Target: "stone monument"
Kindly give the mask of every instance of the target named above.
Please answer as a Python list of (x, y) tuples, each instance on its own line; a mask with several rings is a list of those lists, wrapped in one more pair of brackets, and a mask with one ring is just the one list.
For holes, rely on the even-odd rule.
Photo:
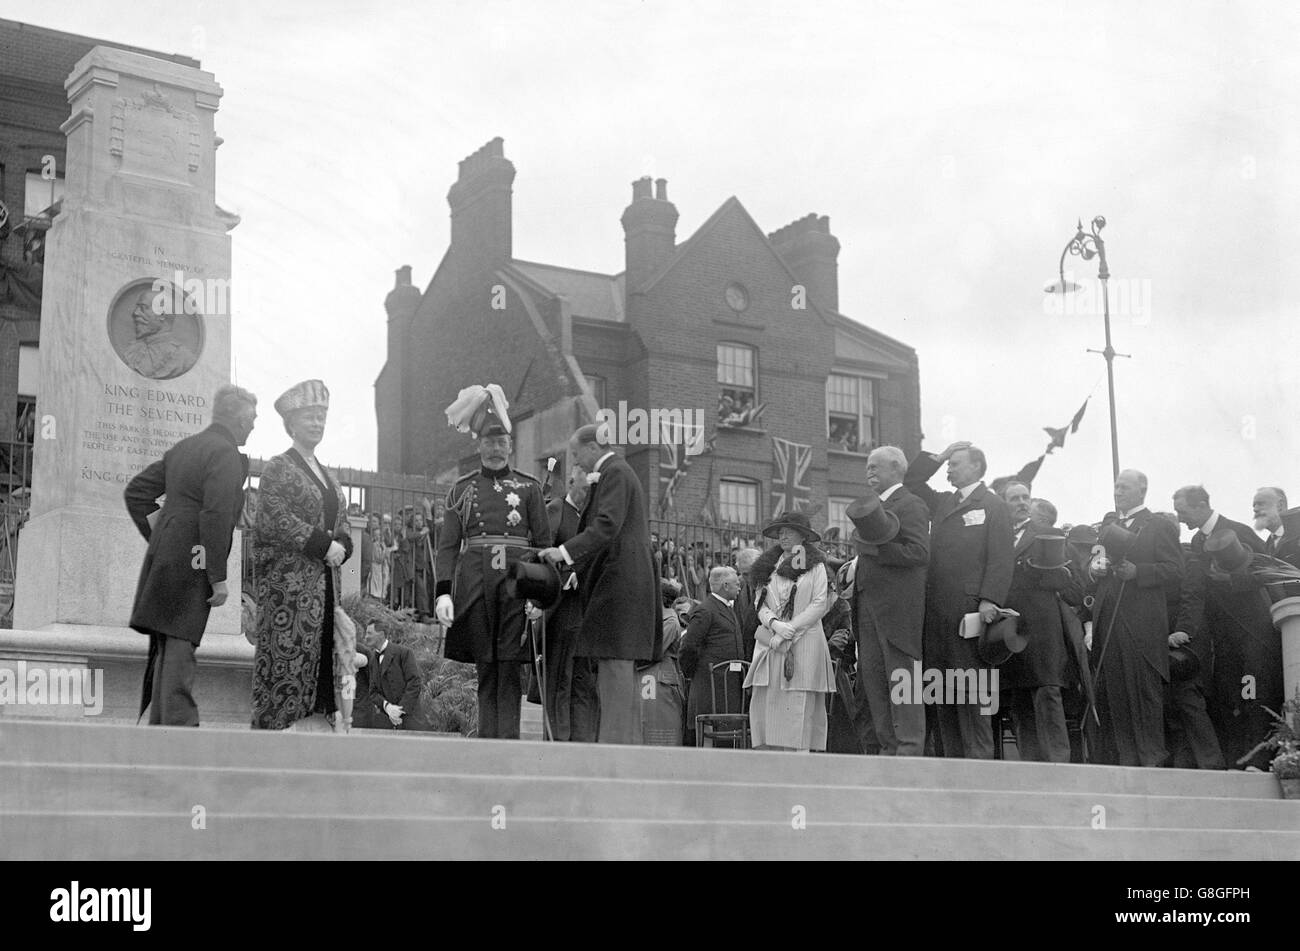
[[(210, 73), (139, 54), (97, 46), (78, 63), (66, 82), (71, 115), (61, 128), (68, 138), (65, 198), (49, 232), (41, 316), (41, 380), (31, 516), (21, 538), (13, 632), (0, 632), (0, 665), (22, 659), (105, 668), (108, 714), (135, 716), (148, 638), (127, 628), (145, 544), (123, 507), (123, 490), (130, 479), (179, 440), (210, 425), (213, 391), (230, 380), (230, 231), (239, 221), (215, 204), (215, 114), (222, 91)], [(212, 612), (201, 648), (197, 693), (201, 719), (247, 722), (252, 649), (240, 633), (241, 542), (237, 531), (229, 560), (230, 596), (225, 606)]]

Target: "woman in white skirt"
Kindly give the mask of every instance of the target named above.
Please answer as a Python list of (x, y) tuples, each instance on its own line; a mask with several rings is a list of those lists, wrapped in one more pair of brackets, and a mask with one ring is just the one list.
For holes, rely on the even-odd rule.
[(826, 749), (828, 695), (835, 690), (834, 670), (821, 622), (831, 605), (825, 559), (815, 543), (821, 540), (804, 513), (794, 512), (783, 515), (763, 529), (763, 536), (776, 538), (780, 542), (757, 559), (750, 573), (760, 622), (752, 662), (743, 686), (753, 688), (749, 712), (752, 741), (754, 749), (817, 750)]

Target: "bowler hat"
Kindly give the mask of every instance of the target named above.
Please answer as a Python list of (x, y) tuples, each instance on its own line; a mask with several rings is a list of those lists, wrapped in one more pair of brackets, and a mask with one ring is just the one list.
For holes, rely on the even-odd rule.
[(847, 508), (845, 513), (855, 527), (850, 540), (857, 545), (879, 545), (892, 540), (898, 533), (900, 526), (898, 518), (895, 514), (884, 509), (882, 501), (874, 491), (868, 489), (866, 495), (852, 502)]
[(1169, 650), (1169, 665), (1171, 682), (1183, 682), (1194, 679), (1200, 671), (1200, 662), (1195, 653), (1184, 647), (1174, 647)]
[(1028, 639), (1018, 631), (1016, 615), (1004, 615), (992, 623), (983, 625), (977, 644), (977, 652), (983, 661), (992, 666), (999, 666), (1010, 659), (1012, 655), (1022, 652), (1027, 645)]
[(1035, 535), (1030, 547), (1027, 562), (1031, 567), (1041, 569), (1057, 569), (1067, 566), (1070, 561), (1067, 551), (1067, 539), (1065, 535), (1053, 533)]
[(1225, 528), (1214, 531), (1204, 544), (1204, 550), (1216, 563), (1220, 569), (1232, 573), (1243, 567), (1249, 562), (1251, 553), (1243, 546), (1240, 539), (1232, 529)]
[(549, 610), (557, 604), (560, 598), (562, 585), (558, 570), (550, 562), (535, 560), (521, 560), (515, 564), (511, 578), (506, 579), (506, 592), (508, 596), (520, 600), (532, 600), (542, 611)]
[(1116, 522), (1112, 522), (1102, 527), (1099, 536), (1099, 541), (1106, 549), (1111, 558), (1117, 560), (1123, 559), (1136, 535)]
[(821, 536), (811, 528), (808, 516), (800, 511), (787, 511), (763, 528), (762, 535), (771, 538), (776, 538), (782, 528), (793, 528), (802, 534), (805, 542), (817, 542), (821, 541)]

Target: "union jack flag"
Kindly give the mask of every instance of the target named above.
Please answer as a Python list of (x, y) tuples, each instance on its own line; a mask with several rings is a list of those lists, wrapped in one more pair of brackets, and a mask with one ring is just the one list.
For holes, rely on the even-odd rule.
[(810, 489), (807, 483), (807, 477), (812, 458), (812, 447), (772, 437), (774, 464), (774, 473), (772, 483), (772, 517), (776, 518), (788, 511), (805, 510), (810, 502)]
[(690, 466), (692, 453), (688, 454), (687, 449), (697, 450), (698, 445), (704, 442), (703, 427), (698, 428), (684, 423), (660, 420), (659, 466), (660, 484), (659, 510), (663, 512), (673, 508), (674, 495)]

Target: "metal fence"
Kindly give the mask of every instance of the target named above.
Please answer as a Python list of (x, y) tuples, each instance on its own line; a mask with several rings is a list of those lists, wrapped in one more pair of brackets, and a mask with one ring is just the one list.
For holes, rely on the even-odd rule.
[[(697, 600), (708, 594), (707, 578), (710, 569), (717, 565), (734, 566), (737, 552), (743, 548), (752, 547), (764, 550), (773, 545), (773, 540), (763, 537), (758, 526), (729, 523), (714, 525), (659, 519), (649, 519), (652, 546), (662, 577), (676, 579), (683, 587), (683, 594)], [(840, 542), (836, 532), (818, 546), (836, 563), (855, 557), (851, 547)]]
[(19, 429), (14, 438), (0, 440), (0, 628), (11, 628), (16, 577), (17, 551), (20, 529), (28, 518), (31, 496), (33, 456), (32, 433), (24, 430), (24, 424), (33, 425), (32, 420), (19, 419)]

